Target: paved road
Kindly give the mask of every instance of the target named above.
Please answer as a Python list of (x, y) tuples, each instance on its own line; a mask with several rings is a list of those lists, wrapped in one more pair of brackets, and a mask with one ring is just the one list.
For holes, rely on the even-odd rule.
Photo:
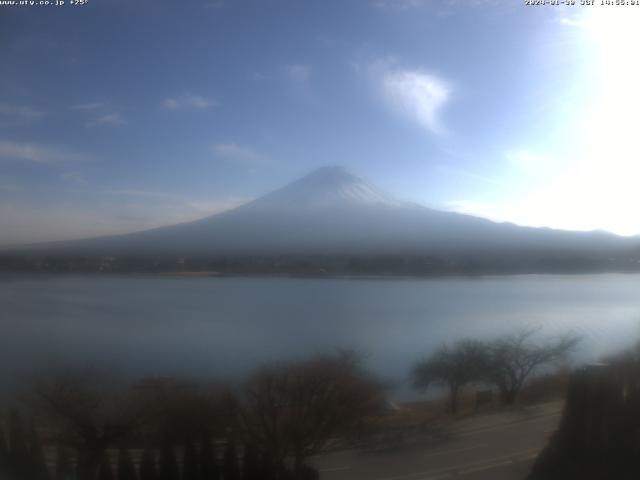
[(520, 480), (525, 478), (535, 458), (557, 427), (562, 404), (558, 402), (538, 406), (521, 411), (505, 413), (483, 415), (455, 423), (447, 429), (450, 435), (438, 445), (424, 446), (414, 445), (380, 452), (344, 451), (317, 457), (313, 463), (320, 469), (322, 480), (440, 480), (450, 479), (479, 480)]

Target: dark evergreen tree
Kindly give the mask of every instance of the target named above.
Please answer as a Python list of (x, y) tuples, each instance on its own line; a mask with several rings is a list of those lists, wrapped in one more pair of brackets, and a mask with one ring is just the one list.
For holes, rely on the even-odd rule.
[(223, 476), (224, 480), (240, 480), (241, 476), (238, 461), (238, 457), (236, 448), (235, 443), (233, 439), (228, 439), (225, 448), (223, 458)]
[(98, 480), (114, 480), (114, 478), (110, 460), (106, 452), (105, 451), (103, 455), (98, 470), (98, 477), (97, 475)]
[(158, 476), (159, 480), (179, 480), (179, 473), (178, 464), (174, 448), (171, 442), (166, 438), (161, 448)]
[(49, 474), (46, 463), (43, 447), (34, 423), (32, 423), (29, 432), (29, 438), (28, 445), (29, 449), (28, 454), (28, 463), (30, 471), (30, 480), (49, 480)]
[(214, 443), (213, 443), (209, 434), (205, 432), (203, 432), (201, 440), (200, 459), (200, 480), (220, 480), (220, 468), (219, 470), (217, 455)]
[(183, 465), (182, 480), (198, 480), (199, 474), (199, 468), (198, 455), (194, 443), (191, 439), (188, 439), (185, 444), (185, 447), (183, 457)]
[(125, 446), (121, 446), (118, 453), (117, 476), (118, 480), (137, 480), (137, 476), (134, 464), (131, 457), (129, 450)]
[(31, 471), (29, 461), (29, 453), (27, 443), (27, 437), (24, 422), (19, 412), (12, 410), (9, 416), (9, 431), (8, 468), (10, 476), (17, 479), (25, 479), (29, 478)]
[(68, 449), (64, 447), (58, 446), (57, 449), (56, 459), (55, 474), (55, 480), (73, 480), (74, 477), (72, 464)]
[(140, 466), (140, 480), (157, 480), (158, 477), (157, 472), (156, 460), (155, 455), (151, 449), (147, 447), (145, 447), (142, 454)]

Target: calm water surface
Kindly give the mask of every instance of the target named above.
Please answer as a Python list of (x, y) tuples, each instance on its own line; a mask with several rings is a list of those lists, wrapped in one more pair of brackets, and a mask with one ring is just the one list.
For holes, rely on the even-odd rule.
[(543, 335), (552, 336), (570, 331), (581, 334), (584, 339), (577, 356), (582, 360), (595, 360), (601, 355), (636, 342), (640, 328), (640, 275), (603, 274), (579, 276), (539, 275), (472, 278), (418, 279), (295, 279), (273, 278), (168, 278), (141, 276), (37, 276), (15, 275), (0, 277), (0, 374), (4, 379), (29, 371), (73, 365), (90, 365), (120, 369), (132, 375), (159, 374), (185, 374), (200, 377), (239, 378), (260, 362), (301, 357), (339, 347), (353, 347), (367, 354), (368, 367), (386, 378), (402, 382), (414, 361), (444, 342), (464, 337), (486, 338), (514, 331), (525, 325), (540, 327)]

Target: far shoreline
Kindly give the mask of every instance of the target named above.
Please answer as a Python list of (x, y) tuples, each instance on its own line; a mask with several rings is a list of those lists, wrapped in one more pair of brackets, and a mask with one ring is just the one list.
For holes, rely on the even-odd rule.
[(527, 277), (571, 277), (620, 275), (631, 276), (640, 274), (640, 270), (574, 271), (561, 271), (503, 272), (469, 273), (455, 272), (432, 274), (398, 274), (394, 273), (366, 274), (315, 274), (275, 273), (228, 273), (216, 271), (149, 272), (141, 271), (49, 271), (42, 270), (24, 271), (12, 271), (0, 270), (0, 278), (19, 277), (80, 277), (106, 278), (113, 277), (175, 279), (277, 279), (304, 280), (429, 280), (474, 279), (485, 279)]

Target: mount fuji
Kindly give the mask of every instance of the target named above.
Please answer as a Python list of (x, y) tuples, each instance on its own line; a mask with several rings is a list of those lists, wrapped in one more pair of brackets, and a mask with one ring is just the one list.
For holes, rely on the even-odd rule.
[(528, 257), (564, 259), (577, 257), (589, 259), (624, 255), (627, 259), (638, 252), (638, 239), (621, 237), (605, 232), (577, 232), (517, 226), (509, 223), (497, 223), (486, 219), (463, 214), (436, 210), (398, 199), (340, 167), (323, 167), (294, 182), (234, 209), (196, 221), (129, 234), (31, 246), (30, 252), (44, 251), (48, 254), (119, 256), (210, 256), (233, 255), (241, 256), (272, 255), (406, 255), (504, 259)]

